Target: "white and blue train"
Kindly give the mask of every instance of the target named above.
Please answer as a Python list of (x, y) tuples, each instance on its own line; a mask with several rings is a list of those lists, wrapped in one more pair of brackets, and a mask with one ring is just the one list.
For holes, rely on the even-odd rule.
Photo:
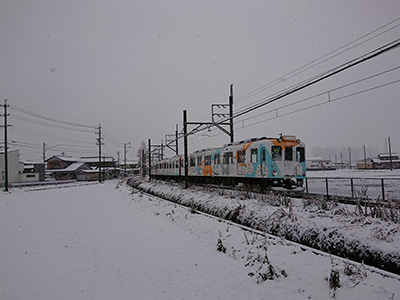
[[(303, 186), (306, 173), (305, 144), (294, 136), (288, 135), (284, 135), (277, 138), (256, 138), (235, 143), (228, 144), (218, 148), (205, 149), (192, 153), (188, 155), (188, 177), (190, 181), (213, 183), (235, 184), (240, 183), (258, 184), (262, 187), (282, 187), (290, 189)], [(163, 178), (183, 179), (185, 175), (185, 165), (184, 156), (177, 156), (160, 161), (153, 164), (151, 170), (151, 176), (154, 178), (165, 179)]]

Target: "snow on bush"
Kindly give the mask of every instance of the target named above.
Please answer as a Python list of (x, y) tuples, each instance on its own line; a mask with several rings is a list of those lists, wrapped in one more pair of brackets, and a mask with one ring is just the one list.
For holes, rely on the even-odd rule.
[[(158, 181), (146, 182), (131, 178), (130, 185), (163, 198), (190, 207), (193, 211), (198, 210), (210, 214), (295, 242), (339, 256), (374, 266), (400, 275), (400, 233), (398, 227), (399, 208), (391, 202), (386, 206), (375, 206), (375, 213), (373, 207), (352, 206), (326, 201), (322, 198), (302, 199), (295, 199), (279, 194), (260, 194), (247, 190), (243, 192), (214, 188), (194, 186), (184, 190), (179, 184), (168, 184)], [(259, 253), (256, 260), (268, 265), (268, 261), (266, 251), (265, 255)], [(268, 278), (271, 271), (259, 271), (258, 279)], [(221, 238), (220, 243), (221, 250), (225, 246)], [(257, 270), (249, 272), (257, 274)]]

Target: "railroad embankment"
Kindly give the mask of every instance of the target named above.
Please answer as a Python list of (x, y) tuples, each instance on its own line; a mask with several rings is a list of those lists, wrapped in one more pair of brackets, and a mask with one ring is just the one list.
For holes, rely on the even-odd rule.
[(138, 189), (173, 202), (190, 207), (193, 211), (198, 210), (245, 226), (320, 250), (325, 252), (372, 266), (400, 275), (400, 231), (399, 227), (400, 215), (400, 208), (395, 204), (389, 204), (383, 207), (365, 207), (354, 205), (348, 205), (332, 202), (326, 202), (323, 197), (318, 197), (303, 199), (294, 199), (281, 194), (259, 194), (247, 189), (240, 191), (227, 190), (222, 188), (193, 186), (186, 190), (180, 184), (155, 181), (147, 182), (136, 178), (129, 180), (129, 184)]

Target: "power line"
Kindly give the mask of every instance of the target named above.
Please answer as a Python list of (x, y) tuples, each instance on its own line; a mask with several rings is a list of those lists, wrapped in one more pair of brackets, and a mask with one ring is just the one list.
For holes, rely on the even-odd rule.
[(371, 79), (380, 76), (394, 71), (400, 69), (400, 66), (398, 66), (388, 70), (369, 76), (338, 87), (328, 90), (300, 100), (291, 103), (271, 110), (266, 112), (261, 113), (257, 115), (238, 120), (241, 122), (246, 121), (250, 119), (256, 118), (269, 113), (275, 112), (282, 109), (299, 104), (323, 95), (337, 91), (342, 89)]
[[(281, 114), (277, 116), (249, 124), (248, 125), (236, 128), (236, 130), (239, 130), (266, 122), (282, 117), (290, 115), (307, 110), (337, 101), (351, 97), (357, 95), (374, 90), (388, 86), (393, 84), (400, 83), (400, 80), (396, 80), (391, 82), (390, 82), (369, 88), (359, 91), (351, 93), (346, 95), (331, 99), (329, 99), (329, 101), (322, 102), (305, 107), (289, 112)], [(263, 114), (274, 112), (275, 110), (274, 108), (274, 110), (265, 113)], [(324, 95), (322, 94), (318, 94), (318, 96)], [(327, 92), (323, 93), (327, 95)], [(242, 121), (246, 121), (244, 120), (239, 120)]]
[(11, 108), (22, 113), (38, 118), (55, 123), (57, 123), (65, 125), (73, 126), (77, 127), (94, 129), (95, 127), (96, 126), (86, 125), (82, 124), (58, 119), (40, 114), (14, 105), (10, 105), (10, 109)]
[[(71, 128), (55, 124), (50, 124), (43, 122), (39, 120), (36, 120), (20, 116), (14, 114), (11, 116), (15, 119), (32, 123), (36, 124), (50, 127), (55, 128), (64, 129), (66, 130), (84, 132), (92, 133), (95, 131), (86, 130), (86, 129)], [(92, 129), (94, 130), (94, 128)]]
[(236, 100), (236, 104), (237, 103), (241, 102), (269, 88), (285, 81), (327, 61), (333, 58), (365, 43), (400, 26), (400, 24), (394, 26), (384, 31), (373, 36), (366, 40), (355, 45), (332, 56), (329, 56), (353, 44), (358, 41), (363, 39), (400, 20), (400, 17), (366, 34), (326, 54), (298, 68), (258, 88), (240, 97)]
[(86, 141), (82, 141), (74, 139), (67, 138), (43, 133), (30, 130), (23, 128), (21, 128), (18, 126), (13, 125), (11, 128), (12, 132), (14, 130), (29, 133), (33, 135), (40, 136), (49, 137), (54, 139), (58, 139), (60, 140), (76, 142), (86, 144), (93, 144), (90, 142)]
[[(395, 49), (400, 46), (400, 38), (394, 41), (367, 53), (367, 54), (361, 56), (337, 67), (306, 80), (283, 91), (269, 98), (268, 97), (260, 99), (258, 104), (243, 110), (233, 116), (233, 118), (236, 118), (251, 112), (261, 107), (276, 101), (293, 93), (318, 82), (354, 66), (387, 52)], [(400, 80), (397, 80), (392, 82), (387, 83), (357, 92), (335, 99), (331, 99), (331, 102), (339, 100), (365, 92), (384, 87), (399, 82)], [(397, 69), (400, 67), (395, 67), (395, 68), (370, 76), (350, 84), (344, 85), (340, 88), (348, 86), (380, 75)], [(196, 129), (191, 131), (188, 135), (208, 129), (210, 130), (211, 126), (204, 128), (197, 127)], [(317, 104), (309, 107), (297, 110), (297, 111), (285, 114), (286, 115), (315, 107), (323, 104)], [(257, 122), (250, 125), (251, 126), (267, 121), (268, 120), (262, 120), (264, 121)], [(226, 118), (218, 122), (226, 122), (230, 118)], [(315, 97), (309, 97), (305, 99), (310, 99)], [(321, 94), (326, 94), (326, 92)], [(271, 119), (277, 118), (275, 117)]]
[[(294, 93), (328, 78), (346, 70), (359, 64), (369, 60), (387, 52), (395, 49), (400, 46), (400, 39), (397, 39), (364, 55), (358, 57), (330, 70), (321, 73), (295, 85), (288, 88), (273, 96), (265, 98), (260, 99), (258, 103), (235, 114), (232, 118), (236, 118), (253, 111), (266, 105), (277, 101), (282, 98)], [(227, 121), (231, 118), (226, 118), (218, 123)]]

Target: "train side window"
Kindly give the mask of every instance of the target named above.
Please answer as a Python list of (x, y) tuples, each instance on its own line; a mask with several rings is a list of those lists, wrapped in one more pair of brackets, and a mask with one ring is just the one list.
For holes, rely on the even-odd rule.
[(197, 166), (201, 166), (202, 164), (202, 156), (198, 156), (197, 159)]
[(210, 166), (211, 164), (211, 155), (206, 155), (204, 159), (205, 160), (205, 164), (206, 166)]
[(251, 162), (253, 163), (257, 163), (258, 161), (258, 149), (251, 149)]
[(297, 147), (296, 150), (296, 161), (301, 162), (305, 162), (305, 148), (303, 147)]
[(246, 151), (244, 150), (238, 150), (237, 153), (237, 157), (238, 163), (245, 163), (246, 153)]
[(219, 154), (215, 154), (214, 163), (216, 165), (220, 165), (220, 154), (218, 153)]
[(225, 154), (224, 152), (223, 159), (223, 164), (227, 165), (228, 164), (232, 164), (233, 162), (233, 153), (231, 152), (226, 152)]
[(280, 146), (273, 146), (271, 147), (272, 159), (274, 161), (278, 161), (282, 160), (282, 147)]
[(285, 160), (288, 161), (292, 161), (293, 159), (293, 148), (291, 147), (286, 147), (285, 150)]
[(195, 157), (190, 157), (190, 166), (193, 167), (195, 166)]

